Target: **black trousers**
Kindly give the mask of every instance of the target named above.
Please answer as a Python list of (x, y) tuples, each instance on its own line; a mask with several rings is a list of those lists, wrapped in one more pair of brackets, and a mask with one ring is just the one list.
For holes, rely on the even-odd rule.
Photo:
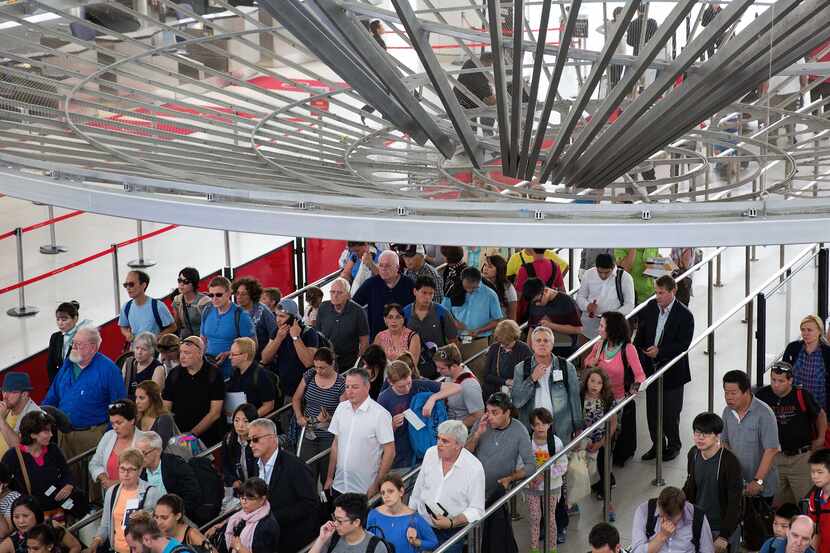
[(679, 421), (682, 408), (684, 387), (664, 388), (663, 399), (663, 409), (662, 414), (658, 413), (658, 386), (656, 383), (646, 389), (648, 427), (653, 447), (657, 448), (658, 417), (662, 416), (664, 433), (663, 446), (669, 449), (678, 449), (682, 446), (679, 432)]

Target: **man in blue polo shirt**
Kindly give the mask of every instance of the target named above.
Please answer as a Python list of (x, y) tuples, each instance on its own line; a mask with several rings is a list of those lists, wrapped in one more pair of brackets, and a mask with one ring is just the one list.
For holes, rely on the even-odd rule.
[(70, 458), (96, 446), (105, 432), (108, 422), (108, 405), (127, 396), (121, 372), (109, 358), (98, 352), (101, 342), (101, 337), (97, 327), (85, 326), (78, 330), (73, 338), (70, 352), (52, 383), (42, 405), (57, 407), (69, 417), (73, 431), (67, 434), (61, 434), (60, 445), (66, 457)]
[(362, 284), (353, 297), (353, 301), (362, 306), (366, 306), (370, 330), (370, 340), (374, 340), (375, 335), (386, 328), (383, 313), (385, 305), (392, 303), (396, 303), (402, 306), (406, 306), (414, 301), (414, 282), (409, 278), (399, 274), (400, 262), (398, 255), (394, 251), (386, 250), (380, 254), (378, 261), (378, 275), (369, 278)]
[(221, 368), (224, 380), (230, 378), (232, 368), (229, 357), (231, 345), (235, 339), (242, 337), (249, 337), (256, 340), (256, 332), (250, 315), (237, 305), (231, 302), (231, 282), (223, 276), (217, 276), (210, 281), (207, 295), (211, 300), (211, 304), (205, 308), (202, 317), (200, 331), (201, 338), (205, 346), (205, 353), (208, 360)]
[[(460, 336), (462, 358), (466, 360), (488, 347), (490, 338), (496, 326), (504, 317), (496, 292), (482, 282), (481, 272), (476, 267), (466, 267), (461, 274), (461, 286), (457, 286), (450, 290), (442, 303), (463, 326)], [(482, 355), (467, 365), (474, 373), (480, 382), (484, 382), (485, 356)]]

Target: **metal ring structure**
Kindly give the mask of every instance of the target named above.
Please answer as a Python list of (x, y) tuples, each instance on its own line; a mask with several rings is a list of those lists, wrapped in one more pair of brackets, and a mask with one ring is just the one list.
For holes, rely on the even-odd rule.
[[(505, 14), (458, 1), (413, 11), (398, 0), (388, 10), (369, 3), (328, 0), (263, 0), (259, 7), (212, 0), (208, 12), (162, 0), (157, 9), (143, 1), (32, 0), (25, 6), (3, 4), (0, 14), (0, 193), (55, 205), (147, 220), (251, 232), (404, 242), (514, 246), (606, 246), (748, 245), (830, 240), (830, 98), (810, 95), (830, 73), (827, 62), (791, 63), (827, 46), (830, 32), (809, 33), (812, 18), (830, 12), (830, 0), (779, 0), (774, 3), (733, 0), (723, 11), (724, 34), (699, 24), (709, 3), (651, 2), (669, 13), (637, 56), (616, 52), (625, 32), (608, 23), (604, 43), (592, 49), (577, 40), (551, 43), (538, 31), (540, 8), (574, 8), (560, 20), (560, 38), (585, 10), (598, 9), (599, 2), (512, 2), (512, 14), (526, 31), (517, 37), (504, 30)], [(458, 98), (466, 94), (463, 75), (481, 70), (494, 82), (496, 103), (458, 110)], [(379, 18), (388, 25), (392, 55), (377, 48), (368, 32), (354, 32), (354, 21)], [(503, 91), (516, 72), (526, 92), (538, 73), (537, 91), (524, 104)], [(497, 67), (456, 67), (460, 58), (476, 60), (485, 47), (498, 55)], [(726, 68), (741, 58), (746, 75), (698, 77), (712, 68)], [(785, 83), (748, 99), (745, 93), (773, 75), (785, 75)], [(777, 35), (765, 51), (744, 37), (752, 28)], [(521, 151), (521, 131), (545, 143), (536, 158)], [(649, 100), (660, 80), (680, 68), (684, 77)], [(718, 52), (683, 66), (684, 58), (718, 40)], [(822, 76), (801, 83), (799, 94), (779, 92), (808, 74)], [(610, 66), (626, 67), (619, 85), (609, 86)], [(667, 53), (670, 39), (685, 43), (673, 57)], [(653, 117), (666, 122), (649, 133), (645, 122)], [(629, 26), (636, 13), (638, 2), (626, 3)], [(749, 19), (753, 9), (759, 16), (743, 26), (728, 17)], [(474, 131), (480, 117), (499, 121)], [(656, 72), (650, 84), (637, 73)]]

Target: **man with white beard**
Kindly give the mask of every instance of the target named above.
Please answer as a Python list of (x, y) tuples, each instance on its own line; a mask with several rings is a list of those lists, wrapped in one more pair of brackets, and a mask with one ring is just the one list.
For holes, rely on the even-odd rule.
[(97, 445), (107, 428), (108, 422), (108, 405), (127, 396), (123, 378), (119, 369), (109, 358), (98, 352), (101, 344), (101, 335), (95, 326), (84, 326), (76, 332), (73, 338), (70, 352), (52, 383), (42, 405), (56, 407), (68, 416), (72, 427), (72, 432), (60, 435), (60, 446), (67, 458), (73, 457)]

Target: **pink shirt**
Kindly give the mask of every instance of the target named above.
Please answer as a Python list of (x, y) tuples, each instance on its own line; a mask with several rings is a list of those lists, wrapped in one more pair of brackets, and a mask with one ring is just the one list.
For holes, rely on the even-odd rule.
[[(601, 340), (595, 344), (590, 353), (585, 360), (585, 366), (597, 366), (601, 368), (608, 374), (611, 384), (615, 400), (620, 400), (624, 398), (625, 394), (624, 383), (624, 366), (621, 354), (622, 350), (617, 353), (612, 359), (608, 360), (602, 351), (603, 341)], [(636, 383), (642, 383), (645, 379), (645, 375), (638, 356), (635, 346), (630, 343), (625, 346), (628, 363), (634, 375)]]

